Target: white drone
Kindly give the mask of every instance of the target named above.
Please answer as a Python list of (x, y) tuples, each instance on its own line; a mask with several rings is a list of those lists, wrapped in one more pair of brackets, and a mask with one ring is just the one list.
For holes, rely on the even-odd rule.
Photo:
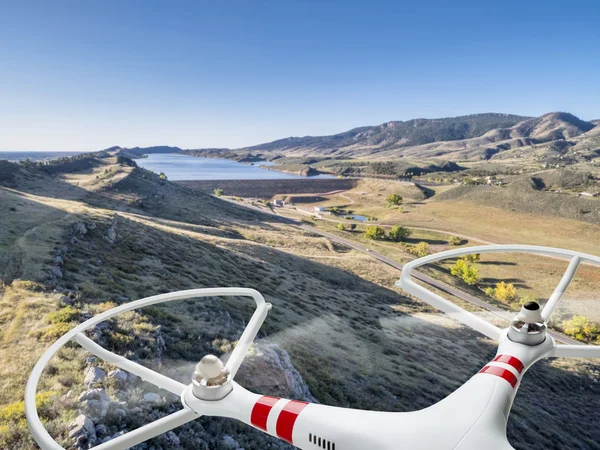
[[(256, 290), (239, 288), (196, 289), (153, 296), (114, 308), (88, 320), (65, 334), (44, 353), (33, 369), (26, 386), (25, 399), (26, 418), (34, 438), (43, 450), (59, 450), (63, 449), (47, 432), (38, 417), (35, 400), (38, 381), (45, 366), (61, 347), (72, 339), (94, 355), (159, 387), (181, 397), (181, 410), (95, 447), (99, 450), (126, 449), (202, 416), (219, 416), (238, 420), (303, 449), (348, 450), (380, 449), (389, 450), (401, 448), (417, 449), (504, 450), (512, 449), (506, 437), (507, 419), (520, 382), (526, 370), (543, 357), (600, 357), (600, 346), (582, 345), (558, 345), (547, 331), (547, 322), (582, 262), (600, 265), (600, 258), (578, 252), (544, 247), (515, 245), (494, 245), (446, 251), (407, 263), (397, 284), (407, 292), (450, 315), (457, 320), (499, 343), (497, 356), (460, 388), (437, 404), (415, 412), (377, 412), (328, 406), (255, 394), (236, 383), (234, 378), (271, 306)], [(190, 384), (186, 386), (104, 349), (82, 334), (85, 330), (120, 313), (159, 303), (208, 296), (249, 296), (255, 300), (257, 308), (225, 366), (216, 356), (206, 355), (197, 365)], [(527, 303), (506, 328), (502, 330), (412, 281), (410, 272), (417, 267), (452, 257), (491, 252), (523, 252), (571, 259), (566, 272), (542, 311), (537, 303)]]

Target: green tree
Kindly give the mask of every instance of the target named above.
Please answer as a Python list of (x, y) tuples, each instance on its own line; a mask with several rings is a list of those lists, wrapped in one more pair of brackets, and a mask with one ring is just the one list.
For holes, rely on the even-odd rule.
[(563, 321), (562, 324), (564, 331), (566, 334), (574, 337), (579, 340), (583, 340), (588, 341), (595, 337), (599, 332), (598, 325), (590, 321), (587, 317), (574, 315), (572, 319)]
[(364, 234), (365, 238), (370, 239), (377, 240), (381, 240), (385, 239), (385, 231), (381, 226), (375, 225), (371, 225), (373, 226), (367, 226)]
[(166, 180), (167, 178), (166, 174), (164, 172), (160, 172), (159, 177), (162, 180)]
[(350, 226), (350, 230), (354, 231), (355, 229), (356, 231), (357, 225), (355, 224), (351, 224)]
[(224, 192), (223, 189), (219, 188), (215, 188), (213, 191), (214, 195), (218, 197), (222, 196)]
[(389, 196), (388, 194), (387, 201), (388, 205), (393, 205), (398, 206), (402, 204), (403, 198), (398, 194), (390, 194)]
[(346, 228), (343, 223), (338, 223), (337, 228), (341, 231), (345, 231), (346, 229)]
[(389, 233), (389, 238), (394, 241), (398, 242), (403, 241), (411, 234), (410, 230), (406, 228), (399, 225), (394, 225)]

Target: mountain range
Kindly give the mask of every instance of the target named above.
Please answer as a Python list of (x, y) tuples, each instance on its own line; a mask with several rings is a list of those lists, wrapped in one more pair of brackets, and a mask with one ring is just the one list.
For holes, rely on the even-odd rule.
[(261, 156), (269, 160), (279, 156), (314, 156), (344, 158), (391, 159), (402, 157), (416, 159), (484, 160), (515, 156), (515, 151), (524, 152), (529, 151), (539, 157), (560, 157), (570, 152), (591, 157), (600, 156), (600, 121), (585, 121), (567, 112), (552, 112), (536, 118), (509, 114), (488, 113), (437, 119), (416, 119), (405, 121), (391, 121), (375, 126), (364, 126), (333, 135), (321, 136), (290, 137), (262, 144), (237, 149), (217, 148), (184, 150), (178, 147), (161, 146), (142, 148), (128, 148), (114, 147), (104, 150), (112, 155), (119, 154), (126, 156), (138, 157), (144, 154), (182, 152), (198, 156), (219, 157), (249, 161)]

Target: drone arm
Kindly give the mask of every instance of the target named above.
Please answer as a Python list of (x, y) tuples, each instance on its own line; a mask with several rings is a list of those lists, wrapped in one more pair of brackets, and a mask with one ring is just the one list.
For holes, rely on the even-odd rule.
[(562, 357), (585, 358), (600, 358), (600, 346), (590, 345), (558, 345), (546, 356), (551, 357)]
[(75, 341), (88, 351), (101, 359), (126, 371), (134, 374), (158, 387), (174, 394), (180, 396), (186, 387), (185, 385), (120, 356), (113, 353), (103, 348), (81, 333), (77, 333), (74, 338)]
[(118, 437), (98, 446), (93, 447), (97, 450), (124, 450), (157, 436), (193, 420), (200, 416), (193, 411), (186, 408), (143, 426)]
[(572, 281), (581, 262), (581, 258), (578, 256), (574, 256), (571, 260), (562, 278), (544, 307), (542, 313), (542, 317), (544, 321), (548, 321), (558, 303), (563, 296), (566, 290)]

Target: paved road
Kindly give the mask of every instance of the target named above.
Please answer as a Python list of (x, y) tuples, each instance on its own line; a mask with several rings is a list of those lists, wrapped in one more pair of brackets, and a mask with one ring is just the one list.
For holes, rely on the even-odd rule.
[[(235, 204), (259, 211), (263, 213), (275, 216), (281, 220), (297, 226), (311, 233), (318, 234), (331, 240), (347, 246), (364, 253), (402, 272), (403, 267), (401, 264), (389, 258), (382, 254), (372, 250), (365, 246), (356, 242), (316, 228), (311, 226), (305, 225), (298, 221), (278, 214), (266, 211), (262, 208), (225, 199)], [(505, 319), (513, 315), (470, 294), (460, 290), (441, 281), (415, 271), (412, 276), (440, 290), (486, 310), (501, 318)], [(548, 333), (557, 340), (567, 344), (582, 345), (581, 342), (575, 340), (558, 332), (548, 330)]]

